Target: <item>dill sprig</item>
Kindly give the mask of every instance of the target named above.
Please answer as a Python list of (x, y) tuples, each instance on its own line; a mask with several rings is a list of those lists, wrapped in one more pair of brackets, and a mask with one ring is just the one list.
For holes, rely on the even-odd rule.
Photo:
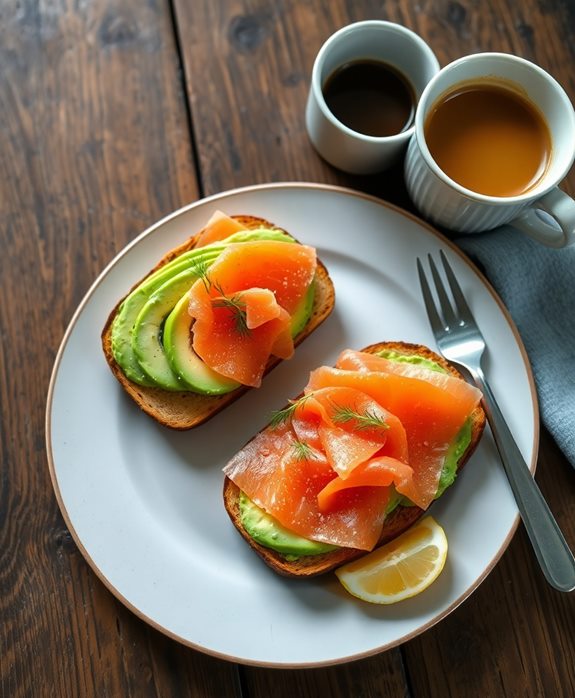
[(340, 424), (347, 423), (354, 421), (356, 430), (363, 430), (371, 428), (382, 429), (387, 429), (390, 427), (381, 416), (376, 414), (373, 410), (367, 409), (361, 412), (353, 409), (351, 407), (335, 405), (335, 410), (332, 416), (333, 421)]
[(200, 280), (201, 279), (205, 288), (206, 292), (209, 292), (212, 285), (211, 281), (209, 278), (208, 272), (210, 265), (205, 259), (198, 259), (193, 266), (193, 270)]
[(298, 440), (293, 443), (292, 447), (297, 460), (311, 460), (314, 456), (314, 452), (311, 446), (307, 443), (303, 441)]
[(237, 332), (242, 336), (249, 335), (250, 331), (247, 325), (246, 303), (241, 300), (240, 294), (227, 295), (219, 284), (211, 280), (208, 272), (210, 264), (204, 260), (199, 259), (196, 263), (193, 268), (198, 277), (202, 282), (207, 293), (213, 289), (220, 295), (212, 299), (212, 308), (227, 308), (233, 315)]
[(291, 400), (289, 405), (281, 410), (274, 411), (271, 416), (270, 425), (272, 428), (276, 428), (286, 423), (291, 420), (295, 412), (301, 404), (302, 405), (313, 393), (309, 393), (295, 400)]
[(212, 300), (212, 308), (226, 308), (233, 314), (236, 331), (242, 336), (249, 335), (250, 331), (247, 325), (246, 303), (242, 301), (240, 296), (238, 295), (227, 296), (224, 294), (218, 297), (217, 297)]

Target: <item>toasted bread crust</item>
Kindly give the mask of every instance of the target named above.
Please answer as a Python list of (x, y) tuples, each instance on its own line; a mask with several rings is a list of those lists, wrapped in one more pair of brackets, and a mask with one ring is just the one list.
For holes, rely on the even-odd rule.
[[(302, 556), (294, 560), (289, 560), (283, 555), (256, 542), (243, 527), (240, 516), (239, 503), (240, 490), (227, 476), (224, 481), (223, 496), (225, 508), (233, 524), (242, 536), (267, 565), (280, 575), (291, 577), (311, 577), (323, 574), (366, 554), (363, 550), (344, 548), (318, 555)], [(415, 506), (406, 507), (400, 505), (386, 518), (378, 546), (395, 538), (405, 531), (424, 515), (425, 511)], [(455, 377), (462, 378), (461, 374), (442, 357), (423, 345), (400, 342), (384, 342), (371, 345), (362, 350), (374, 354), (382, 350), (394, 350), (404, 354), (415, 354), (429, 359), (439, 364)], [(480, 404), (471, 415), (472, 425), (470, 444), (458, 462), (458, 474), (477, 447), (485, 426), (486, 416)]]
[[(158, 387), (145, 387), (130, 381), (125, 375), (115, 359), (112, 351), (111, 336), (112, 323), (124, 298), (121, 298), (111, 312), (101, 334), (102, 346), (106, 360), (116, 378), (126, 392), (144, 412), (164, 426), (177, 430), (188, 430), (205, 422), (221, 410), (236, 400), (250, 388), (243, 386), (227, 394), (215, 396), (209, 396), (187, 391), (178, 392), (168, 391)], [(305, 327), (293, 340), (296, 347), (308, 336), (329, 316), (335, 304), (335, 291), (326, 267), (318, 259), (315, 281), (316, 287), (313, 307), (311, 317)], [(179, 246), (169, 251), (148, 274), (152, 273), (176, 257), (194, 247), (200, 232)], [(238, 215), (232, 217), (249, 229), (266, 228), (281, 229), (266, 220), (254, 216)], [(281, 361), (272, 356), (266, 368), (266, 375)], [(135, 288), (145, 279), (140, 279), (130, 290)]]

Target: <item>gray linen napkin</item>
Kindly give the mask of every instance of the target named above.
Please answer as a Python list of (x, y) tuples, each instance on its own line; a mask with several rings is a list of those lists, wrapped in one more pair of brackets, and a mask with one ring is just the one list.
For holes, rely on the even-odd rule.
[(539, 400), (541, 420), (569, 461), (575, 468), (575, 246), (558, 250), (543, 246), (509, 226), (504, 226), (493, 231), (453, 238), (455, 242), (483, 271), (509, 311), (518, 329), (531, 362)]

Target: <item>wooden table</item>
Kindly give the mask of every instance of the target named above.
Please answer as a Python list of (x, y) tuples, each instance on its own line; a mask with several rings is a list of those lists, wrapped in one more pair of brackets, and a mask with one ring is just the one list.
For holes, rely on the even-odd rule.
[[(372, 178), (347, 177), (326, 165), (311, 148), (304, 129), (303, 113), (313, 59), (322, 42), (339, 26), (369, 17), (392, 20), (412, 28), (431, 44), (442, 65), (464, 54), (488, 50), (512, 52), (533, 60), (554, 74), (575, 102), (575, 10), (566, 0), (502, 0), (375, 1), (153, 0), (70, 2), (7, 0), (1, 6), (0, 240), (1, 415), (0, 544), (0, 692), (2, 696), (303, 696), (575, 696), (575, 597), (552, 591), (538, 570), (522, 525), (500, 562), (476, 592), (443, 622), (397, 649), (347, 665), (305, 670), (277, 670), (238, 666), (191, 650), (162, 635), (132, 614), (104, 587), (77, 549), (60, 514), (51, 485), (45, 453), (44, 416), (48, 383), (55, 355), (72, 313), (98, 274), (123, 246), (163, 215), (207, 195), (241, 186), (273, 181), (303, 180), (350, 185), (409, 208), (399, 171)], [(575, 547), (575, 472), (543, 430), (536, 478), (571, 546)], [(575, 170), (565, 181), (565, 190), (575, 195)]]

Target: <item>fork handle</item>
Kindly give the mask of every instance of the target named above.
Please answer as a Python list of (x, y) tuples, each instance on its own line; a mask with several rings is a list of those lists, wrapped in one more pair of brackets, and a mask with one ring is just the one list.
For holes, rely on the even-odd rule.
[(475, 370), (471, 373), (483, 394), (483, 406), (492, 430), (493, 436), (525, 526), (543, 573), (550, 584), (560, 591), (567, 592), (575, 589), (575, 559), (566, 542), (513, 437), (490, 388), (481, 370)]

